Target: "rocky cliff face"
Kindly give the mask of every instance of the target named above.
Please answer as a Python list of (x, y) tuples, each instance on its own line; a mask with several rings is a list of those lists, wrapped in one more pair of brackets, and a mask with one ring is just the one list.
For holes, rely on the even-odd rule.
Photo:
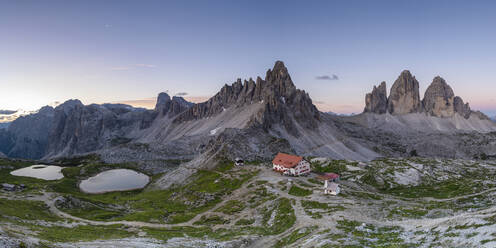
[(455, 112), (454, 103), (454, 99), (455, 95), (451, 87), (447, 84), (445, 80), (438, 76), (433, 79), (433, 81), (427, 89), (424, 96), (423, 102), (424, 110), (429, 114), (433, 116), (440, 117), (452, 117)]
[(422, 105), (420, 100), (419, 91), (419, 83), (414, 76), (413, 77), (408, 70), (404, 70), (400, 75), (393, 85), (391, 89), (390, 94), (388, 101), (388, 109), (389, 113), (398, 115), (405, 114), (420, 112), (422, 111)]
[(46, 106), (40, 109), (38, 113), (20, 117), (13, 122), (9, 127), (5, 136), (9, 137), (0, 141), (4, 149), (3, 153), (10, 157), (29, 158), (40, 158), (45, 154), (49, 138), (49, 131), (53, 126), (52, 122), (54, 114), (54, 108)]
[(156, 118), (161, 118), (165, 116), (172, 117), (184, 111), (192, 105), (180, 97), (170, 98), (166, 93), (160, 93), (155, 110), (149, 110), (137, 108), (122, 104), (83, 105), (79, 100), (69, 100), (55, 108), (49, 107), (42, 108), (38, 113), (18, 118), (8, 128), (0, 133), (0, 151), (11, 157), (39, 159), (43, 157), (64, 156), (89, 152), (104, 148), (129, 142), (133, 138), (133, 134), (150, 126)]
[(129, 142), (133, 137), (133, 133), (146, 128), (150, 126), (154, 119), (165, 116), (172, 117), (186, 110), (192, 104), (179, 97), (173, 97), (172, 99), (165, 93), (160, 93), (157, 99), (157, 103), (154, 111), (136, 108), (127, 105), (119, 104), (110, 104), (98, 105), (94, 104), (86, 106), (77, 100), (70, 100), (61, 105), (56, 108), (53, 122), (54, 126), (50, 133), (47, 151), (47, 156), (67, 156), (75, 154), (89, 152), (104, 148)]
[(471, 111), (469, 103), (464, 103), (461, 97), (457, 96), (454, 99), (454, 108), (455, 112), (468, 119), (470, 116), (472, 111)]
[(255, 83), (252, 79), (243, 82), (239, 79), (231, 85), (226, 85), (214, 96), (206, 102), (194, 105), (186, 111), (178, 116), (174, 121), (176, 123), (194, 120), (215, 115), (231, 107), (239, 107), (247, 104), (260, 103), (265, 105), (259, 116), (254, 116), (253, 125), (259, 124), (263, 126), (266, 130), (276, 124), (280, 124), (290, 133), (296, 136), (298, 135), (293, 118), (302, 126), (306, 128), (316, 128), (320, 119), (319, 112), (306, 92), (295, 88), (293, 83), (286, 67), (283, 62), (277, 61), (272, 70), (269, 69), (266, 74), (265, 81), (258, 77)]
[(364, 111), (364, 112), (369, 113), (384, 114), (387, 112), (388, 104), (387, 91), (386, 86), (386, 82), (382, 82), (379, 86), (379, 87), (374, 86), (372, 92), (367, 94), (366, 97), (366, 101), (365, 99), (366, 105)]
[(155, 110), (158, 114), (163, 116), (168, 115), (172, 117), (184, 111), (189, 108), (193, 105), (193, 103), (187, 102), (184, 98), (176, 96), (170, 97), (167, 93), (163, 92), (158, 95)]
[(433, 81), (427, 89), (422, 101), (420, 101), (419, 92), (419, 83), (409, 71), (405, 70), (400, 75), (391, 88), (389, 99), (386, 95), (386, 85), (384, 81), (379, 87), (374, 87), (373, 92), (366, 94), (366, 105), (364, 109), (364, 113), (371, 113), (380, 114), (389, 113), (393, 115), (401, 115), (413, 113), (425, 113), (428, 115), (443, 118), (453, 117), (457, 114), (467, 119), (471, 116), (484, 120), (491, 119), (479, 111), (472, 111), (468, 103), (464, 103), (461, 97), (455, 95), (453, 90), (444, 79), (438, 76), (433, 79)]

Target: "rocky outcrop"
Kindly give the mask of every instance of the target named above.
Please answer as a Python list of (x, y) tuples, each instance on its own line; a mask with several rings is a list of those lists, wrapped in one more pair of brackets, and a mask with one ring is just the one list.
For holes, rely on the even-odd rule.
[(471, 113), (472, 112), (470, 108), (469, 103), (464, 103), (461, 97), (457, 96), (455, 97), (454, 98), (454, 111), (460, 115), (467, 119), (470, 117)]
[(220, 151), (223, 157), (233, 160), (236, 158), (241, 158), (245, 160), (259, 160), (261, 161), (271, 159), (279, 152), (283, 152), (291, 154), (295, 153), (288, 141), (284, 139), (274, 137), (258, 128), (237, 129), (229, 128), (213, 139), (205, 146), (212, 151)]
[(297, 136), (298, 132), (293, 119), (297, 121), (300, 126), (307, 128), (316, 128), (320, 119), (319, 112), (306, 92), (295, 88), (287, 69), (282, 61), (277, 61), (272, 70), (269, 69), (266, 74), (265, 81), (258, 77), (255, 83), (252, 79), (243, 82), (239, 79), (231, 85), (226, 85), (214, 96), (205, 102), (194, 105), (186, 111), (178, 116), (174, 121), (176, 123), (199, 119), (218, 114), (228, 108), (233, 107), (239, 107), (249, 104), (259, 103), (265, 105), (259, 116), (255, 116), (253, 124), (259, 124), (263, 126), (266, 131), (274, 125), (281, 125), (291, 134)]
[(384, 114), (387, 112), (388, 104), (386, 82), (382, 82), (379, 86), (379, 87), (374, 86), (372, 92), (367, 94), (365, 99), (366, 105), (364, 111), (364, 112), (369, 113)]
[[(366, 94), (366, 105), (364, 109), (364, 113), (369, 113), (382, 114), (389, 113), (393, 115), (401, 115), (413, 113), (420, 113), (424, 112), (428, 115), (443, 118), (453, 117), (457, 114), (467, 119), (472, 115), (483, 120), (491, 119), (479, 111), (475, 112), (471, 110), (468, 103), (464, 103), (461, 97), (455, 95), (453, 90), (444, 79), (439, 76), (435, 77), (425, 93), (422, 101), (420, 101), (419, 92), (419, 83), (409, 71), (405, 70), (400, 75), (393, 85), (390, 92), (389, 99), (386, 95), (386, 85), (384, 81), (379, 87), (374, 87), (373, 92)], [(387, 105), (386, 109), (383, 108)]]
[(192, 106), (194, 104), (189, 102), (184, 99), (184, 98), (176, 96), (170, 97), (167, 93), (163, 92), (158, 95), (155, 110), (158, 114), (163, 116), (167, 115), (174, 116), (186, 110)]
[(416, 79), (408, 70), (404, 70), (400, 75), (393, 85), (391, 89), (390, 94), (388, 101), (388, 109), (389, 113), (398, 115), (405, 114), (413, 113), (422, 112), (422, 105), (420, 100), (419, 91), (419, 83)]
[(125, 143), (130, 141), (132, 133), (149, 124), (145, 124), (153, 114), (153, 111), (137, 108), (122, 104), (108, 104), (100, 105), (94, 104), (85, 106), (78, 100), (70, 100), (56, 107), (53, 122), (53, 128), (50, 130), (46, 156), (52, 157), (57, 156), (69, 156), (74, 154), (85, 153), (93, 151), (114, 145)]
[[(232, 106), (238, 106), (247, 102), (252, 103), (260, 100), (261, 88), (255, 89), (256, 85), (250, 77), (249, 81), (244, 80), (244, 85), (239, 78), (233, 85), (224, 85), (219, 92), (211, 98), (205, 102), (195, 104), (189, 109), (180, 115), (175, 120), (175, 122), (180, 122), (193, 120), (215, 115)], [(259, 77), (257, 84), (262, 81)]]
[(490, 120), (492, 119), (485, 114), (480, 111), (471, 111), (471, 115), (472, 115), (482, 120)]
[(171, 118), (193, 106), (181, 97), (170, 98), (165, 92), (158, 95), (155, 111), (138, 108), (134, 108), (128, 105), (122, 104), (83, 105), (80, 100), (69, 100), (55, 108), (49, 107), (42, 108), (38, 113), (20, 117), (11, 124), (7, 130), (0, 130), (0, 151), (11, 157), (38, 159), (45, 157), (68, 156), (76, 154), (91, 152), (96, 150), (129, 142), (135, 132), (150, 127), (156, 118), (167, 116)]
[(455, 112), (454, 103), (454, 99), (455, 95), (451, 87), (447, 84), (445, 80), (438, 76), (433, 79), (433, 81), (427, 89), (424, 96), (423, 103), (424, 109), (427, 114), (438, 117), (452, 117)]

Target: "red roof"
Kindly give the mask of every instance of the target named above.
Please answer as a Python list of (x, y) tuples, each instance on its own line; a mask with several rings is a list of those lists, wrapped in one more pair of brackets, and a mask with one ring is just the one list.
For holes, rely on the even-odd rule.
[(304, 157), (293, 155), (291, 155), (283, 153), (278, 153), (274, 159), (272, 160), (273, 164), (280, 165), (287, 168), (292, 168), (296, 166), (303, 158)]
[(336, 179), (340, 177), (338, 174), (334, 173), (325, 173), (323, 174), (318, 176), (319, 179), (324, 180), (332, 180)]

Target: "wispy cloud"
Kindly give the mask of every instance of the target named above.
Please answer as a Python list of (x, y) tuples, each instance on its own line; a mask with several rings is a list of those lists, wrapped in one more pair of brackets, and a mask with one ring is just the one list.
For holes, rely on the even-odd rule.
[(185, 96), (189, 94), (186, 92), (179, 92), (174, 95), (179, 96)]
[(316, 79), (319, 80), (339, 80), (339, 77), (337, 75), (333, 74), (331, 75), (327, 75), (317, 76)]
[(133, 69), (142, 68), (156, 68), (157, 66), (153, 64), (133, 64), (135, 65), (125, 66), (119, 66), (111, 67), (110, 70), (115, 71), (128, 71)]
[(17, 112), (17, 110), (0, 110), (0, 115), (8, 115), (13, 114)]
[(110, 70), (115, 71), (126, 71), (131, 69), (131, 67), (111, 67)]
[(151, 68), (156, 68), (157, 66), (153, 64), (135, 64), (136, 67), (140, 67)]

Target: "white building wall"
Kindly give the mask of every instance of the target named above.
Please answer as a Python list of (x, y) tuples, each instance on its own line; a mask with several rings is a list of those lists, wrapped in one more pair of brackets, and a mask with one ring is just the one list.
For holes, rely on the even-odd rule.
[(302, 160), (293, 168), (287, 168), (281, 165), (275, 164), (273, 164), (273, 170), (284, 172), (288, 171), (293, 175), (298, 176), (304, 174), (306, 174), (310, 172), (310, 163), (304, 160)]

